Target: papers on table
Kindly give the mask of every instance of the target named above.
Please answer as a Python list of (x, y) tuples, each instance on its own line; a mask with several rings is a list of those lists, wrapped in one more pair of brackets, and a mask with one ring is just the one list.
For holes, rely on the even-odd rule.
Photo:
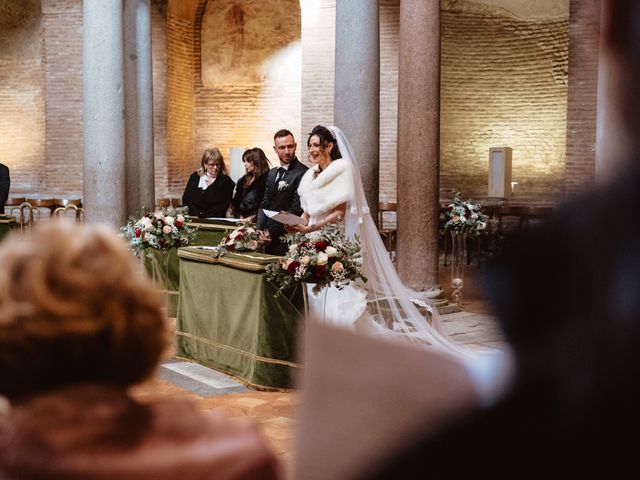
[(263, 209), (263, 211), (267, 217), (286, 225), (297, 225), (299, 224), (306, 225), (306, 220), (299, 216), (286, 212), (282, 211), (280, 212)]

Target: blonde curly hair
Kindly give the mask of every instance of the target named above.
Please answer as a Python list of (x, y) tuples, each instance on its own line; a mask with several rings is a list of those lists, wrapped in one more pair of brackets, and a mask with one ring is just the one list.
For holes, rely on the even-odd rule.
[(52, 221), (32, 231), (30, 237), (10, 236), (0, 244), (0, 364), (0, 393), (9, 397), (27, 395), (70, 384), (98, 382), (124, 386), (128, 386), (147, 378), (156, 367), (168, 339), (160, 298), (152, 283), (143, 276), (123, 240), (106, 226), (85, 226), (63, 221)]

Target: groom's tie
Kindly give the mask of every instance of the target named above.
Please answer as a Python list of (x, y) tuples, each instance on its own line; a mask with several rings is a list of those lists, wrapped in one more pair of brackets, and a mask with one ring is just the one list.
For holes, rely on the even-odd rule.
[(279, 167), (277, 171), (276, 179), (276, 183), (283, 177), (286, 170), (284, 167)]

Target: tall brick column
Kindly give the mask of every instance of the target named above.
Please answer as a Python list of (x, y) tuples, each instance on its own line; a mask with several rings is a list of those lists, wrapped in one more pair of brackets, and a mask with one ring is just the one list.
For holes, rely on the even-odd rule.
[(358, 161), (366, 197), (373, 219), (377, 223), (379, 183), (379, 114), (380, 98), (379, 9), (377, 0), (336, 0), (336, 44), (334, 100), (334, 124), (342, 129), (352, 146)]
[(398, 211), (397, 218), (397, 265), (400, 276), (406, 285), (417, 290), (425, 290), (437, 285), (438, 249), (439, 165), (440, 9), (440, 0), (401, 0), (400, 7), (398, 113), (397, 192)]
[(123, 225), (126, 219), (125, 176), (125, 136), (123, 70), (123, 30), (122, 26), (123, 8), (122, 0), (84, 0), (83, 7), (83, 91), (84, 139), (84, 172), (83, 199), (87, 221), (108, 223), (116, 227)]
[(130, 216), (135, 213), (142, 207), (151, 207), (155, 204), (154, 179), (153, 114), (150, 0), (124, 0), (124, 45), (125, 55), (124, 60), (126, 121), (126, 184), (127, 212)]

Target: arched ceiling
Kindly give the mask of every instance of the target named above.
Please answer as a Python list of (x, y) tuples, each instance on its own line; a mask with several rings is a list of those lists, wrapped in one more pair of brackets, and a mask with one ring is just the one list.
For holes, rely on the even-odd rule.
[(503, 9), (515, 16), (528, 19), (534, 19), (555, 18), (569, 15), (569, 0), (470, 0), (473, 2)]
[(168, 14), (174, 17), (179, 18), (184, 20), (193, 21), (195, 18), (196, 13), (200, 0), (169, 0), (168, 5)]

